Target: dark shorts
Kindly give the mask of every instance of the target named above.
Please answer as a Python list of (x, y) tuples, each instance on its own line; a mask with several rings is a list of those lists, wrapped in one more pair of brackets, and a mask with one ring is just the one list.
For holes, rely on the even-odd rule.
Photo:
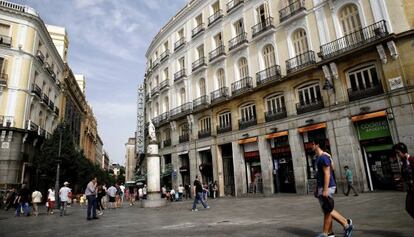
[(115, 202), (115, 197), (113, 197), (109, 196), (109, 202)]
[(333, 195), (335, 192), (336, 187), (333, 187), (329, 188), (329, 195), (327, 198), (322, 196), (322, 189), (318, 189), (318, 199), (321, 206), (321, 208), (324, 214), (328, 214), (332, 212), (334, 208), (334, 202)]

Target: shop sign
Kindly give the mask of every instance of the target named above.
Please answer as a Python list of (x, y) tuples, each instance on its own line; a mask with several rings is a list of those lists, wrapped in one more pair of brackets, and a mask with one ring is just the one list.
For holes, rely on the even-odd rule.
[(388, 123), (385, 117), (381, 117), (383, 118), (377, 118), (377, 119), (361, 121), (357, 122), (357, 128), (358, 132), (359, 140), (365, 140), (384, 137), (390, 136), (390, 133)]
[(245, 152), (244, 154), (244, 158), (247, 160), (245, 161), (254, 160), (260, 159), (259, 151), (251, 151), (249, 152)]

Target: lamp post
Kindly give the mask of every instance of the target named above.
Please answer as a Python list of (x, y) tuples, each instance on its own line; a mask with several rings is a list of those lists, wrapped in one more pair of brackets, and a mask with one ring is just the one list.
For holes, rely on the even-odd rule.
[(61, 155), (61, 151), (62, 135), (62, 131), (64, 127), (62, 126), (60, 129), (59, 144), (58, 151), (57, 168), (56, 174), (55, 191), (55, 199), (57, 203), (56, 207), (57, 207), (58, 210), (60, 208), (59, 195), (59, 186), (60, 180), (59, 182), (60, 176), (60, 169)]

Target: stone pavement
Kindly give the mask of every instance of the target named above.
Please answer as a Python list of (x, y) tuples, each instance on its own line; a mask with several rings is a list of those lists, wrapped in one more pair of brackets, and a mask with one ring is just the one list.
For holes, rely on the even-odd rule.
[[(72, 236), (170, 236), (265, 236), (288, 237), (292, 236), (313, 237), (322, 229), (322, 215), (317, 200), (311, 196), (289, 195), (286, 194), (268, 198), (222, 198), (214, 200), (207, 200), (212, 209), (205, 209), (199, 204), (199, 212), (190, 212), (192, 202), (188, 201), (170, 203), (165, 208), (143, 209), (136, 206), (130, 207), (126, 205), (122, 208), (115, 210), (109, 210), (98, 220), (86, 221), (86, 210), (76, 206), (68, 208), (68, 216), (61, 217), (58, 215), (48, 216), (44, 213), (37, 217), (13, 217), (13, 212), (0, 210), (0, 237), (44, 236), (48, 237), (57, 236), (63, 237)], [(356, 227), (353, 237), (414, 237), (414, 220), (410, 218), (404, 209), (405, 194), (400, 192), (381, 192), (379, 193), (366, 193), (356, 197), (346, 197), (338, 194), (335, 199), (336, 209), (345, 215), (352, 218)], [(337, 236), (343, 236), (342, 228), (334, 223), (334, 230)]]

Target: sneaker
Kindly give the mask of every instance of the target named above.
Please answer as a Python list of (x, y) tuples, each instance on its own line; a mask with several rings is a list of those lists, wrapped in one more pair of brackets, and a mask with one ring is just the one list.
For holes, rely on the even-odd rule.
[(348, 225), (344, 230), (344, 236), (347, 237), (352, 237), (352, 232), (354, 228), (353, 225), (352, 219), (347, 219)]
[(335, 237), (335, 234), (332, 232), (328, 234), (328, 237)]
[(192, 209), (192, 211), (198, 211), (198, 209)]
[(210, 209), (210, 206), (206, 206), (208, 207), (205, 207), (205, 209)]
[(323, 233), (321, 233), (316, 236), (317, 237), (327, 237), (327, 235)]
[(103, 215), (104, 213), (103, 212), (99, 212), (98, 215)]

